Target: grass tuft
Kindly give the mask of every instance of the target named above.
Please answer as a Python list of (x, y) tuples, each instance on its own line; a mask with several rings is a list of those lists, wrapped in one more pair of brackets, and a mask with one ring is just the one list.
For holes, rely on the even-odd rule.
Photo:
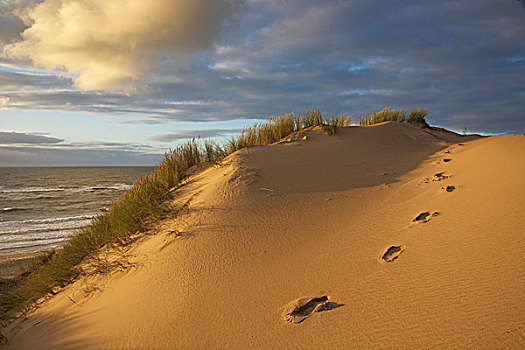
[(12, 290), (0, 292), (0, 319), (7, 319), (17, 311), (23, 312), (32, 306), (37, 299), (62, 287), (76, 279), (83, 272), (79, 266), (90, 259), (98, 267), (94, 270), (106, 272), (112, 266), (98, 256), (102, 248), (125, 246), (136, 240), (138, 236), (151, 230), (158, 221), (169, 214), (178, 212), (180, 208), (175, 208), (168, 203), (172, 197), (171, 190), (181, 185), (181, 181), (186, 177), (190, 168), (196, 165), (220, 163), (226, 156), (246, 147), (271, 144), (304, 129), (316, 126), (321, 126), (332, 135), (337, 133), (337, 128), (352, 125), (371, 125), (387, 121), (408, 122), (428, 126), (424, 118), (428, 113), (425, 109), (417, 108), (408, 113), (403, 110), (386, 108), (376, 113), (352, 118), (346, 115), (341, 115), (335, 118), (325, 119), (318, 107), (298, 115), (291, 113), (279, 117), (273, 116), (266, 121), (243, 129), (239, 136), (233, 137), (221, 145), (209, 140), (193, 139), (166, 153), (164, 159), (151, 174), (139, 179), (130, 190), (117, 201), (111, 205), (110, 210), (94, 217), (89, 225), (81, 229), (60, 249), (35, 262), (20, 278), (24, 279)]
[(363, 126), (373, 125), (379, 123), (391, 121), (398, 122), (406, 122), (422, 126), (428, 128), (429, 126), (424, 118), (429, 114), (427, 110), (419, 107), (415, 108), (409, 113), (402, 109), (394, 109), (386, 107), (376, 113), (364, 115), (358, 117), (358, 125)]

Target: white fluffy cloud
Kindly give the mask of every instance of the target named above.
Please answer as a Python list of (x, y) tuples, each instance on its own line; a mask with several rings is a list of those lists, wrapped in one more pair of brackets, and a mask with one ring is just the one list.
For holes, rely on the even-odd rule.
[(84, 90), (123, 88), (131, 81), (142, 77), (152, 61), (162, 59), (176, 59), (208, 49), (216, 39), (224, 21), (230, 17), (241, 0), (45, 0), (15, 12), (29, 26), (22, 34), (22, 40), (4, 47), (4, 54), (15, 59), (28, 59), (38, 66), (48, 69), (64, 69), (72, 75), (76, 86)]

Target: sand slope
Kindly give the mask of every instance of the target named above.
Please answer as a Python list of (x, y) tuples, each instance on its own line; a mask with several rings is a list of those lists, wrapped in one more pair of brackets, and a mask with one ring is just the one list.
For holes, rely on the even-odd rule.
[(273, 146), (248, 148), (229, 157), (223, 164), (196, 175), (176, 195), (180, 204), (189, 201), (189, 209), (178, 218), (165, 221), (159, 234), (137, 244), (128, 253), (135, 267), (110, 276), (80, 281), (64, 289), (24, 321), (13, 324), (3, 331), (9, 337), (8, 349), (244, 349), (455, 348), (525, 348), (525, 233), (525, 136), (465, 137), (437, 130), (431, 132), (407, 124), (387, 123), (370, 127), (344, 128), (335, 136), (328, 136), (318, 129), (307, 133), (307, 141), (284, 142)]

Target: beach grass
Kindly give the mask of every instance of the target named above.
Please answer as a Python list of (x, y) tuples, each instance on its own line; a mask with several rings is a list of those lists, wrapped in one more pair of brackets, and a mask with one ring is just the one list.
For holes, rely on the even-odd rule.
[[(130, 190), (111, 206), (109, 210), (93, 218), (89, 225), (81, 229), (60, 249), (47, 255), (27, 269), (23, 275), (23, 279), (14, 289), (0, 293), (0, 319), (7, 319), (18, 311), (24, 311), (31, 307), (37, 299), (62, 287), (76, 279), (82, 272), (80, 265), (87, 260), (92, 259), (100, 263), (97, 254), (105, 247), (128, 245), (141, 235), (153, 229), (160, 219), (179, 210), (170, 203), (173, 189), (181, 186), (181, 182), (187, 175), (190, 168), (196, 165), (218, 163), (227, 156), (241, 149), (252, 146), (269, 145), (308, 128), (319, 126), (332, 135), (337, 133), (338, 127), (353, 126), (366, 126), (389, 121), (414, 123), (428, 128), (425, 118), (428, 112), (421, 108), (416, 108), (409, 112), (399, 109), (385, 108), (378, 112), (354, 117), (343, 115), (326, 119), (317, 107), (300, 114), (290, 113), (278, 117), (274, 116), (265, 121), (243, 129), (241, 133), (222, 144), (209, 140), (193, 139), (166, 153), (164, 159), (151, 174), (139, 179)], [(102, 266), (96, 271), (106, 271)]]
[(402, 109), (394, 109), (386, 107), (381, 110), (375, 113), (371, 114), (366, 114), (358, 117), (358, 124), (362, 126), (374, 125), (379, 123), (391, 121), (400, 122), (407, 122), (421, 125), (425, 127), (429, 127), (425, 119), (429, 112), (425, 108), (418, 107), (411, 110), (410, 113)]

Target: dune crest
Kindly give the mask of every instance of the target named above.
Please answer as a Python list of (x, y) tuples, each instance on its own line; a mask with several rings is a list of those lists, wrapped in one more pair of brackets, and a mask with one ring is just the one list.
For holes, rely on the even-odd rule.
[(305, 134), (306, 139), (244, 149), (226, 158), (221, 164), (193, 174), (175, 194), (176, 202), (188, 204), (178, 215), (159, 224), (159, 234), (142, 240), (126, 252), (130, 267), (121, 272), (78, 280), (45, 302), (25, 320), (12, 323), (3, 333), (8, 337), (7, 349), (248, 349), (322, 348), (337, 349), (360, 348), (521, 348), (525, 347), (524, 293), (525, 267), (519, 257), (525, 254), (524, 218), (525, 196), (525, 136), (464, 137), (441, 129), (424, 129), (405, 123), (384, 123), (373, 126), (340, 128), (334, 137), (317, 128)]

